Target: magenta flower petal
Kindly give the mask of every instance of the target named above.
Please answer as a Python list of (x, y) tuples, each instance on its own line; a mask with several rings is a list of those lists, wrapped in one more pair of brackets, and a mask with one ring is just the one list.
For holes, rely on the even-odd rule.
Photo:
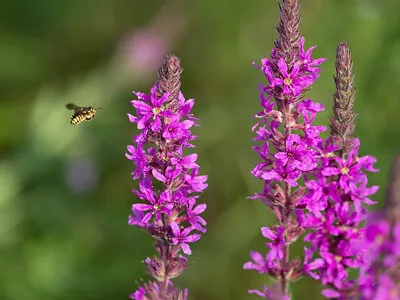
[(137, 203), (132, 205), (132, 209), (134, 209), (138, 211), (145, 211), (150, 210), (154, 207), (151, 205), (145, 204), (141, 204)]
[(339, 175), (341, 173), (339, 169), (334, 167), (327, 167), (322, 170), (322, 175), (326, 176), (330, 176)]
[(160, 181), (165, 183), (167, 180), (165, 176), (163, 175), (158, 171), (154, 169), (153, 168), (152, 173), (154, 177), (155, 178)]
[(322, 291), (322, 295), (330, 299), (331, 298), (337, 298), (341, 296), (341, 293), (332, 289), (325, 289)]
[(187, 255), (191, 255), (192, 253), (190, 248), (188, 244), (184, 243), (182, 243), (181, 246), (183, 252)]
[(193, 211), (192, 209), (192, 213), (197, 215), (205, 211), (207, 206), (206, 204), (199, 204)]
[(271, 240), (274, 240), (277, 236), (276, 234), (271, 231), (268, 227), (262, 227), (261, 230), (263, 236)]

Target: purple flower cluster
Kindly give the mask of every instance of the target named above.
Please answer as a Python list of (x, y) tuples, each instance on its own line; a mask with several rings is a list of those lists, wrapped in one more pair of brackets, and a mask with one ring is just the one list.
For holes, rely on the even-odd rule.
[(191, 143), (195, 138), (191, 132), (192, 126), (197, 125), (197, 119), (190, 114), (194, 104), (193, 98), (186, 100), (181, 92), (177, 93), (177, 99), (171, 100), (169, 92), (159, 95), (159, 84), (155, 84), (151, 90), (150, 95), (138, 92), (134, 93), (137, 98), (131, 102), (136, 111), (136, 115), (127, 114), (131, 123), (136, 123), (140, 133), (133, 138), (134, 144), (127, 147), (128, 152), (125, 156), (134, 163), (135, 169), (132, 173), (133, 179), (139, 181), (139, 188), (132, 190), (140, 201), (132, 205), (133, 215), (129, 215), (129, 224), (141, 227), (154, 237), (159, 257), (149, 258), (144, 261), (148, 271), (155, 281), (146, 284), (131, 295), (132, 299), (140, 300), (153, 299), (187, 299), (187, 291), (176, 291), (172, 284), (171, 279), (181, 274), (187, 263), (187, 259), (180, 254), (180, 250), (187, 255), (191, 254), (190, 244), (199, 240), (205, 231), (206, 221), (200, 216), (206, 210), (206, 204), (196, 204), (199, 194), (207, 188), (207, 176), (199, 176), (199, 166), (196, 162), (198, 158), (197, 154), (186, 154), (184, 149), (194, 147)]
[(363, 241), (359, 244), (360, 251), (365, 251), (364, 264), (360, 269), (360, 276), (358, 282), (361, 300), (376, 300), (381, 299), (396, 300), (400, 300), (400, 198), (400, 152), (396, 157), (393, 163), (383, 207), (379, 212), (369, 213)]
[(318, 268), (314, 267), (314, 278), (319, 279), (323, 285), (330, 286), (322, 292), (327, 298), (339, 298), (348, 299), (354, 293), (355, 281), (349, 279), (349, 271), (353, 269), (358, 270), (364, 265), (363, 250), (359, 248), (364, 236), (363, 222), (366, 218), (366, 212), (365, 205), (376, 204), (367, 197), (377, 192), (379, 186), (367, 187), (368, 180), (365, 171), (375, 172), (379, 170), (373, 168), (373, 163), (377, 160), (370, 156), (358, 157), (359, 141), (355, 139), (353, 149), (349, 151), (346, 160), (331, 153), (321, 153), (321, 157), (325, 157), (321, 162), (320, 166), (314, 170), (313, 176), (317, 179), (306, 181), (308, 192), (299, 203), (306, 205), (307, 213), (297, 211), (299, 225), (312, 231), (303, 238), (308, 245), (308, 250), (310, 257), (317, 256)]
[[(320, 281), (327, 287), (322, 293), (329, 298), (349, 299), (355, 294), (356, 281), (349, 278), (349, 270), (354, 269), (359, 270), (364, 264), (364, 249), (359, 249), (364, 237), (362, 223), (366, 218), (365, 205), (376, 204), (368, 198), (378, 190), (378, 186), (368, 187), (368, 180), (365, 171), (374, 172), (379, 171), (373, 167), (376, 159), (370, 156), (358, 157), (359, 140), (351, 136), (354, 125), (354, 113), (344, 110), (343, 98), (353, 99), (352, 76), (345, 77), (350, 83), (343, 82), (341, 74), (337, 75), (337, 85), (350, 89), (345, 91), (338, 88), (336, 114), (346, 121), (331, 124), (331, 135), (327, 140), (320, 137), (321, 132), (326, 131), (326, 127), (313, 125), (316, 114), (324, 109), (322, 105), (309, 99), (304, 99), (303, 95), (319, 76), (319, 66), (325, 59), (312, 59), (312, 51), (316, 48), (304, 49), (305, 40), (298, 32), (299, 19), (297, 1), (283, 1), (281, 5), (281, 14), (280, 23), (277, 28), (281, 36), (276, 40), (270, 58), (263, 58), (261, 68), (268, 81), (268, 85), (259, 87), (262, 110), (254, 117), (260, 120), (252, 127), (256, 134), (254, 140), (262, 144), (253, 147), (262, 161), (252, 170), (252, 174), (264, 183), (263, 192), (248, 198), (261, 200), (276, 216), (279, 224), (261, 229), (262, 235), (270, 241), (265, 244), (269, 250), (265, 256), (255, 251), (251, 252), (252, 261), (245, 263), (244, 269), (248, 270), (252, 269), (263, 274), (267, 274), (280, 284), (271, 288), (264, 286), (262, 291), (252, 290), (248, 292), (270, 299), (280, 299), (288, 296), (288, 285), (303, 276), (309, 276)], [(290, 259), (290, 245), (300, 238), (303, 233), (305, 242), (303, 262), (298, 258)], [(340, 52), (346, 47), (339, 45)], [(351, 107), (353, 103), (349, 102), (346, 108)], [(277, 288), (281, 296), (270, 296), (277, 295)], [(346, 151), (350, 144), (352, 150)], [(344, 64), (351, 65), (347, 60)], [(337, 123), (342, 127), (337, 129)]]
[(394, 224), (390, 224), (385, 215), (380, 212), (371, 214), (368, 217), (368, 223), (363, 242), (359, 248), (367, 249), (364, 264), (361, 268), (361, 274), (358, 283), (360, 288), (362, 300), (367, 300), (371, 299), (376, 300), (381, 299), (396, 300), (400, 299), (400, 222), (398, 221)]

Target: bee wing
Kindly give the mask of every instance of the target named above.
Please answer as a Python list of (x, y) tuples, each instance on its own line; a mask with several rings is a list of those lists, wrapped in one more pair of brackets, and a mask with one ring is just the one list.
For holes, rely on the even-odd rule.
[(67, 109), (71, 110), (75, 110), (76, 111), (80, 109), (80, 107), (72, 103), (69, 103), (65, 105)]

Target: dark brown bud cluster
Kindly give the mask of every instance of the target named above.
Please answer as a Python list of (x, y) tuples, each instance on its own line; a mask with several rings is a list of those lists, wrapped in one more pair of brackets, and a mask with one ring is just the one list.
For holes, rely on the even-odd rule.
[(158, 97), (161, 97), (164, 93), (169, 93), (169, 95), (166, 106), (173, 111), (177, 107), (177, 103), (180, 89), (181, 85), (180, 78), (183, 71), (182, 67), (180, 66), (180, 62), (179, 58), (174, 55), (167, 55), (165, 58), (163, 63), (159, 71), (158, 76), (159, 77), (158, 82)]
[(279, 23), (276, 28), (278, 32), (279, 36), (274, 42), (277, 61), (280, 58), (284, 58), (290, 69), (292, 67), (292, 63), (297, 60), (299, 53), (299, 46), (301, 37), (300, 32), (300, 23), (301, 19), (300, 14), (300, 5), (298, 0), (284, 0), (279, 4), (280, 12), (280, 18)]
[(334, 78), (336, 89), (335, 93), (333, 95), (334, 104), (333, 111), (333, 115), (330, 119), (330, 128), (332, 141), (339, 146), (337, 153), (340, 157), (349, 152), (353, 145), (355, 122), (357, 114), (353, 109), (355, 100), (354, 75), (353, 66), (350, 50), (347, 44), (342, 42), (337, 46), (336, 65), (336, 74)]

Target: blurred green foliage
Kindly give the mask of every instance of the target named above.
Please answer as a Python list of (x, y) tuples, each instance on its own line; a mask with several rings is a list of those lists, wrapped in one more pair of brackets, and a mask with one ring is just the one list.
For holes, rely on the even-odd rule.
[[(0, 15), (0, 300), (126, 299), (145, 276), (141, 260), (154, 253), (151, 240), (142, 230), (126, 225), (130, 206), (136, 200), (131, 191), (134, 184), (130, 175), (133, 166), (123, 155), (135, 132), (135, 126), (127, 121), (126, 113), (131, 111), (131, 89), (148, 91), (156, 78), (157, 68), (142, 66), (129, 55), (133, 44), (128, 41), (142, 30), (148, 30), (164, 44), (166, 50), (180, 56), (183, 67), (182, 90), (186, 97), (196, 99), (195, 113), (202, 121), (195, 133), (200, 137), (196, 142), (202, 173), (209, 174), (209, 187), (201, 199), (207, 203), (208, 232), (202, 240), (194, 245), (189, 267), (175, 283), (190, 288), (190, 299), (257, 299), (247, 293), (247, 289), (259, 288), (267, 279), (242, 269), (250, 249), (265, 250), (259, 226), (275, 222), (267, 209), (244, 198), (260, 190), (260, 184), (249, 173), (258, 159), (251, 149), (253, 114), (259, 110), (258, 83), (266, 81), (251, 63), (269, 55), (276, 34), (274, 27), (278, 18), (277, 0), (221, 1), (71, 0), (7, 0), (2, 2)], [(338, 41), (347, 40), (352, 50), (356, 77), (358, 118), (356, 132), (361, 141), (361, 153), (375, 155), (381, 172), (370, 176), (370, 183), (382, 186), (376, 200), (383, 201), (389, 167), (399, 146), (400, 32), (400, 2), (387, 0), (304, 0), (302, 6), (302, 30), (308, 47), (318, 43), (315, 56), (328, 58), (321, 76), (307, 96), (325, 104), (326, 110), (315, 121), (327, 126), (332, 100), (335, 51)], [(67, 102), (104, 107), (93, 121), (75, 127), (69, 124), (70, 112), (63, 107)], [(319, 299), (320, 285), (306, 278), (293, 286), (294, 299)]]

